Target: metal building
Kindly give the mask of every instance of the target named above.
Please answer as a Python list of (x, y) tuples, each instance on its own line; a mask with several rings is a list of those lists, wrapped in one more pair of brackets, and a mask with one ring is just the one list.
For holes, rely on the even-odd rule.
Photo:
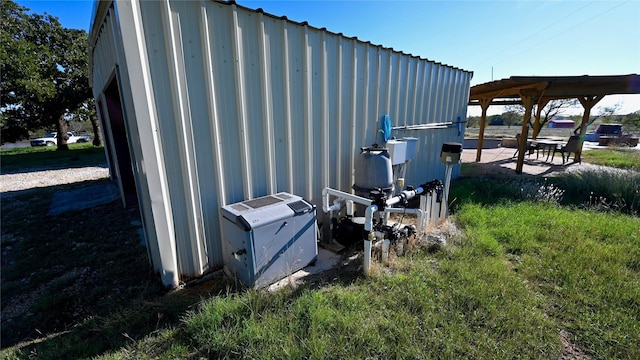
[[(321, 190), (326, 186), (350, 192), (353, 181), (354, 159), (360, 147), (382, 142), (379, 131), (382, 116), (390, 116), (396, 137), (418, 137), (418, 154), (407, 169), (406, 184), (416, 184), (443, 176), (445, 166), (438, 161), (442, 142), (463, 141), (471, 72), (337, 34), (227, 2), (212, 1), (160, 1), (120, 0), (96, 2), (89, 43), (90, 79), (103, 128), (112, 178), (119, 184), (124, 205), (139, 205), (151, 262), (166, 286), (176, 286), (181, 279), (197, 276), (222, 265), (219, 216), (220, 206), (283, 191), (302, 196), (318, 206), (321, 202)], [(452, 175), (460, 174), (458, 165)]]

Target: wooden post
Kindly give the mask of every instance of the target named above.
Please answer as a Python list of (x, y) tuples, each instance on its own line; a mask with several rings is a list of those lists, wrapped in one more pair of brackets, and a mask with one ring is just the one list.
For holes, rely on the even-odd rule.
[(536, 115), (534, 121), (533, 131), (532, 138), (536, 139), (540, 132), (540, 121), (541, 113), (544, 107), (549, 103), (550, 99), (546, 98), (541, 98), (538, 102), (536, 111)]
[(521, 175), (523, 166), (526, 146), (528, 138), (528, 125), (531, 118), (531, 114), (534, 101), (534, 97), (521, 94), (522, 102), (525, 108), (521, 133), (518, 145), (518, 155), (516, 167), (516, 173)]
[(582, 146), (585, 138), (586, 130), (588, 121), (590, 117), (590, 112), (593, 107), (605, 96), (603, 94), (598, 96), (588, 96), (578, 97), (579, 102), (580, 102), (584, 109), (582, 120), (580, 127), (580, 140), (578, 150), (576, 154), (576, 160), (580, 162), (581, 158)]
[(487, 110), (493, 99), (494, 98), (484, 98), (479, 101), (482, 109), (481, 121), (477, 146), (476, 162), (480, 162), (483, 145), (484, 135), (484, 131), (486, 126), (486, 122)]

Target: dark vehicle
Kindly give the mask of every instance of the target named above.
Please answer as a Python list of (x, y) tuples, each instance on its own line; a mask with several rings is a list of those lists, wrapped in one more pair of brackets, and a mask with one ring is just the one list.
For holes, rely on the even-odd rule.
[(587, 133), (585, 139), (587, 141), (595, 142), (599, 142), (601, 136), (618, 137), (622, 136), (622, 124), (600, 124), (596, 131), (591, 133)]

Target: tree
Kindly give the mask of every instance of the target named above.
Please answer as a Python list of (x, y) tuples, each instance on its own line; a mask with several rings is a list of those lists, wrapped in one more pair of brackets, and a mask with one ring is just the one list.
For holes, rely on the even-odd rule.
[(0, 107), (2, 114), (2, 133), (3, 141), (11, 141), (10, 137), (23, 136), (30, 130), (55, 126), (58, 134), (58, 150), (67, 150), (67, 117), (76, 110), (92, 96), (88, 81), (87, 33), (83, 30), (63, 28), (56, 17), (49, 15), (29, 14), (27, 8), (18, 5), (10, 0), (3, 0), (0, 4), (0, 13), (4, 23), (0, 31), (0, 58), (1, 62), (0, 75), (0, 84), (3, 94)]
[[(615, 114), (619, 111), (622, 106), (622, 103), (617, 103), (612, 106), (605, 107), (601, 107), (597, 108), (598, 114), (594, 116), (590, 116), (589, 119), (585, 125), (587, 127), (591, 125), (599, 119), (602, 123), (609, 123), (613, 122), (615, 118)], [(575, 135), (576, 134), (580, 133), (581, 125), (580, 127), (581, 120), (580, 120), (577, 127), (574, 131)]]
[(100, 130), (98, 118), (97, 117), (95, 103), (93, 98), (89, 98), (82, 104), (78, 108), (72, 115), (71, 113), (69, 124), (79, 124), (81, 129), (86, 130), (85, 123), (90, 123), (94, 135), (93, 142), (94, 146), (102, 146), (102, 135)]
[[(578, 103), (578, 99), (556, 99), (548, 102), (541, 110), (539, 126), (536, 130), (534, 127), (534, 137), (538, 134), (540, 130), (551, 120), (564, 113), (565, 110), (577, 107)], [(510, 111), (523, 115), (526, 109), (521, 105), (510, 105), (505, 108)], [(537, 104), (532, 107), (532, 121), (537, 111)]]
[(505, 125), (508, 125), (509, 129), (512, 125), (521, 124), (523, 119), (522, 115), (521, 115), (516, 112), (512, 111), (508, 111), (503, 113), (501, 115)]
[(504, 125), (504, 121), (501, 115), (496, 115), (498, 114), (488, 117), (487, 122), (488, 125), (493, 126), (499, 126)]
[(480, 126), (481, 118), (480, 116), (469, 116), (467, 119), (467, 123), (466, 127), (469, 128), (476, 128)]
[(625, 127), (628, 130), (634, 130), (636, 131), (640, 129), (640, 110), (637, 111), (626, 115), (622, 118), (621, 122)]

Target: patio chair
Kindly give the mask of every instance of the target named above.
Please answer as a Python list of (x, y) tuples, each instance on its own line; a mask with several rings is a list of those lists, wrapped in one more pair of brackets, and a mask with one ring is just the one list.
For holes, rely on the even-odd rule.
[[(537, 146), (532, 144), (527, 141), (525, 147), (525, 155), (529, 156), (539, 149), (538, 148)], [(519, 147), (521, 134), (519, 132), (517, 135), (516, 133), (517, 147), (515, 152), (512, 156), (512, 158), (516, 157), (519, 151)], [(540, 156), (538, 152), (537, 157)]]
[[(569, 157), (573, 152), (574, 156), (574, 163), (576, 158), (577, 153), (580, 147), (580, 138), (577, 134), (569, 138), (568, 142), (564, 145), (555, 149), (552, 155), (551, 161), (553, 161), (553, 158), (556, 152), (560, 152), (562, 156), (564, 165), (569, 159)], [(566, 153), (566, 158), (564, 157)], [(581, 162), (580, 160), (577, 161)]]

